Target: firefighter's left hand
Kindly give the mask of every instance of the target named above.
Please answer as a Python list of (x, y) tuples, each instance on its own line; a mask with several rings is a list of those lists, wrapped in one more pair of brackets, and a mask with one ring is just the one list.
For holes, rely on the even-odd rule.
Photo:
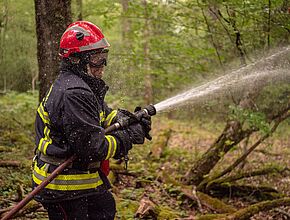
[(151, 130), (151, 116), (147, 115), (145, 115), (145, 117), (144, 115), (139, 123), (142, 125), (145, 135), (145, 138), (149, 139), (147, 140), (152, 140), (152, 138), (150, 134), (149, 133)]
[[(145, 138), (149, 140), (152, 140), (152, 138), (150, 134), (149, 133), (151, 130), (151, 116), (147, 114), (144, 114), (142, 118), (141, 117), (141, 121), (139, 121), (139, 123), (142, 127), (145, 135)], [(134, 112), (137, 112), (141, 110), (141, 106), (140, 108), (139, 106), (135, 108)]]

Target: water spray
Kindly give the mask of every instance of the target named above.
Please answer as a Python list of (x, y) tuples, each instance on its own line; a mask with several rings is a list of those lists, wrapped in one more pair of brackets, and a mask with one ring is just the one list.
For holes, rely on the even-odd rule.
[[(213, 80), (200, 85), (158, 103), (154, 105), (158, 113), (169, 111), (189, 104), (198, 104), (198, 105), (207, 100), (212, 100), (217, 98), (236, 97), (243, 92), (259, 91), (265, 86), (274, 82), (282, 81), (286, 82), (290, 81), (289, 60), (287, 60), (290, 50), (290, 46), (282, 48), (277, 52), (266, 57), (262, 58), (255, 62), (228, 73)], [(284, 56), (287, 59), (283, 60)]]

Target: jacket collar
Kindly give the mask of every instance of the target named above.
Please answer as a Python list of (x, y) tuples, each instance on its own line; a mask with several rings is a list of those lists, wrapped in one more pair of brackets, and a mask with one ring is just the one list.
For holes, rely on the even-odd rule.
[(88, 85), (93, 92), (95, 96), (103, 101), (107, 92), (109, 88), (106, 84), (102, 79), (92, 77), (86, 74), (86, 69), (80, 67), (75, 65), (71, 65), (70, 63), (63, 61), (61, 62), (60, 71), (62, 73), (64, 73), (69, 71), (78, 76)]

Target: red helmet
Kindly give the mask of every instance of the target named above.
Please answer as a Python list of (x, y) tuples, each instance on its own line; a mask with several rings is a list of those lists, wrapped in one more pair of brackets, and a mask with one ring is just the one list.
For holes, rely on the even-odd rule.
[(63, 34), (60, 41), (60, 56), (64, 58), (65, 58), (69, 57), (72, 53), (76, 53), (80, 52), (93, 50), (102, 48), (106, 48), (110, 46), (108, 42), (104, 37), (99, 27), (98, 27), (92, 23), (87, 21), (78, 21), (69, 25), (65, 32)]

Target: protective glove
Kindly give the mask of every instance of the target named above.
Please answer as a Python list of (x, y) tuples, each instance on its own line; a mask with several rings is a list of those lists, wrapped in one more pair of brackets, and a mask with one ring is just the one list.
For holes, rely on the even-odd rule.
[(110, 132), (110, 135), (114, 136), (117, 140), (117, 147), (116, 152), (114, 158), (115, 159), (119, 159), (123, 157), (128, 154), (128, 151), (132, 149), (132, 143), (129, 132), (128, 131), (123, 129), (118, 129), (120, 130), (117, 130)]
[(137, 122), (132, 124), (126, 129), (129, 135), (130, 139), (133, 145), (134, 144), (142, 144), (144, 143), (146, 134), (143, 127), (140, 122)]
[(117, 122), (123, 127), (126, 127), (131, 124), (138, 121), (138, 120), (135, 115), (127, 110), (123, 109), (118, 109), (116, 116), (113, 121), (114, 123)]
[[(152, 140), (152, 138), (150, 134), (149, 133), (151, 130), (151, 116), (147, 114), (145, 116), (144, 114), (142, 118), (139, 122), (142, 126), (145, 134), (145, 138), (149, 139), (147, 140)], [(141, 107), (136, 107), (134, 112), (140, 111), (141, 109)]]

